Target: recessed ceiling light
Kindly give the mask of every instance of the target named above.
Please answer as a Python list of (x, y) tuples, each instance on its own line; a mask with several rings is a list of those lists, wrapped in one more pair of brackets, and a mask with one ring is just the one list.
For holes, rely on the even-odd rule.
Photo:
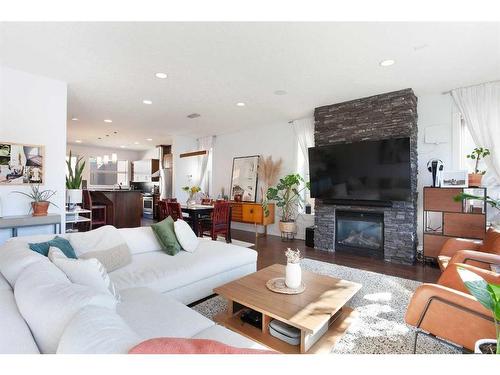
[(236, 106), (240, 107), (244, 107), (245, 105), (245, 103), (243, 102), (240, 102), (236, 103)]
[(125, 148), (126, 146), (125, 145), (121, 145), (120, 148)]
[(143, 104), (151, 105), (153, 102), (151, 100), (145, 99), (141, 102), (143, 102)]
[(80, 120), (76, 117), (71, 118), (72, 121), (78, 121)]
[(136, 141), (137, 142), (134, 142), (135, 145), (139, 145), (140, 143)]
[(75, 143), (82, 143), (82, 141), (80, 140), (75, 140)]
[(187, 118), (193, 119), (196, 118), (201, 117), (201, 115), (197, 113), (194, 113), (187, 115)]
[(273, 92), (275, 93), (273, 94), (281, 96), (281, 95), (285, 95), (288, 93), (284, 90), (277, 90)]
[(167, 78), (167, 74), (166, 73), (158, 72), (160, 73), (156, 73), (155, 76), (160, 79), (165, 79)]
[(145, 140), (150, 142), (154, 140), (151, 138), (145, 138), (147, 139)]
[(387, 67), (393, 65), (395, 62), (395, 60), (389, 59), (385, 60), (384, 60), (379, 63), (381, 65), (379, 66)]
[(104, 122), (108, 123), (112, 123), (112, 120), (110, 119), (105, 119)]

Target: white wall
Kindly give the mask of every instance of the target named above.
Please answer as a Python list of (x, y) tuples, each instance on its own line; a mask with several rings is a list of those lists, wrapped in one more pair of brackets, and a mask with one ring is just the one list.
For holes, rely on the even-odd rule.
[[(216, 197), (220, 192), (222, 187), (225, 189), (225, 193), (229, 195), (230, 190), (232, 167), (232, 162), (234, 157), (258, 155), (268, 156), (271, 155), (275, 161), (282, 157), (283, 161), (281, 175), (285, 175), (290, 173), (294, 173), (296, 169), (296, 164), (297, 142), (291, 125), (286, 122), (271, 125), (256, 127), (246, 130), (238, 132), (220, 135), (216, 137), (213, 159), (213, 193)], [(232, 223), (233, 228), (253, 231), (255, 226), (239, 223)], [(276, 235), (280, 234), (277, 223), (279, 219), (277, 215), (275, 224), (268, 227), (268, 233)], [(257, 202), (261, 201), (260, 187), (257, 196)], [(297, 221), (299, 225), (304, 221), (302, 215)], [(303, 233), (300, 228), (298, 233)]]
[(138, 151), (122, 149), (121, 148), (117, 149), (93, 146), (89, 146), (81, 144), (69, 143), (67, 146), (67, 154), (68, 156), (71, 149), (72, 154), (75, 155), (83, 156), (86, 163), (83, 174), (83, 179), (88, 181), (89, 184), (90, 180), (90, 176), (89, 157), (93, 157), (107, 155), (111, 156), (112, 153), (116, 153), (119, 160), (127, 160), (131, 162), (142, 159), (142, 152)]
[(198, 158), (194, 157), (180, 158), (180, 154), (183, 153), (197, 150), (197, 142), (196, 138), (181, 136), (174, 136), (172, 142), (173, 166), (173, 174), (172, 178), (173, 182), (172, 196), (177, 198), (179, 202), (185, 202), (188, 198), (188, 194), (182, 190), (182, 186), (191, 186), (195, 184), (197, 180), (198, 170)]
[[(44, 175), (45, 182), (42, 188), (58, 191), (53, 200), (59, 207), (50, 206), (49, 212), (63, 214), (65, 201), (65, 177), (66, 127), (67, 87), (66, 83), (0, 66), (0, 141), (9, 142), (41, 145), (45, 146)], [(28, 191), (28, 187), (19, 185), (15, 186), (0, 185), (0, 195), (3, 215), (23, 215), (29, 212), (29, 199), (17, 194), (12, 194), (14, 190)], [(52, 226), (44, 227), (19, 229), (19, 236), (37, 233), (52, 233)], [(0, 234), (0, 243), (10, 236), (10, 231), (4, 229)]]

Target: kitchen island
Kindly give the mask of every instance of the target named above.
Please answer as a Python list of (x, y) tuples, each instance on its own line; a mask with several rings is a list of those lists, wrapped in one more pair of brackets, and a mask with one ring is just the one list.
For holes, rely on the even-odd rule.
[(106, 205), (106, 225), (112, 225), (118, 228), (129, 228), (141, 226), (142, 210), (142, 196), (140, 191), (134, 190), (92, 190), (90, 191), (92, 199), (94, 205)]

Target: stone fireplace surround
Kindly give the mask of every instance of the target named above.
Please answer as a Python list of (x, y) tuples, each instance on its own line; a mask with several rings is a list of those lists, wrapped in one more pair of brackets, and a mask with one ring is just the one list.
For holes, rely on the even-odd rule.
[(315, 146), (326, 146), (326, 145), (393, 138), (410, 137), (411, 188), (413, 198), (411, 202), (393, 202), (392, 207), (351, 206), (328, 204), (317, 198), (315, 204), (315, 249), (335, 252), (335, 210), (384, 213), (384, 261), (410, 264), (415, 261), (417, 242), (417, 180), (418, 166), (417, 143), (417, 98), (411, 88), (398, 91), (315, 108)]

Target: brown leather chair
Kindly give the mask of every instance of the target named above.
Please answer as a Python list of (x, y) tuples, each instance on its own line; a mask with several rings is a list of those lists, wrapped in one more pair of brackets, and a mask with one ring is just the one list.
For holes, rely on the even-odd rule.
[[(500, 230), (491, 228), (487, 230), (484, 241), (478, 241), (472, 240), (451, 238), (446, 241), (443, 246), (438, 257), (438, 263), (441, 270), (444, 271), (457, 252), (464, 250), (500, 255)], [(488, 265), (483, 264), (483, 265), (477, 262), (474, 265), (481, 268), (488, 268)], [(455, 263), (457, 263), (459, 259), (455, 259)]]
[[(500, 284), (500, 274), (484, 269), (465, 264), (455, 263), (450, 263), (439, 279), (436, 284), (424, 284), (418, 287), (413, 295), (408, 307), (405, 318), (406, 323), (417, 328), (414, 344), (414, 352), (416, 352), (418, 335), (425, 334), (440, 340), (445, 340), (468, 350), (473, 351), (475, 342), (480, 339), (495, 337), (495, 328), (492, 313), (485, 308), (468, 292), (457, 271), (458, 266), (471, 270), (490, 283)], [(500, 262), (500, 256), (495, 255), (498, 261)]]

